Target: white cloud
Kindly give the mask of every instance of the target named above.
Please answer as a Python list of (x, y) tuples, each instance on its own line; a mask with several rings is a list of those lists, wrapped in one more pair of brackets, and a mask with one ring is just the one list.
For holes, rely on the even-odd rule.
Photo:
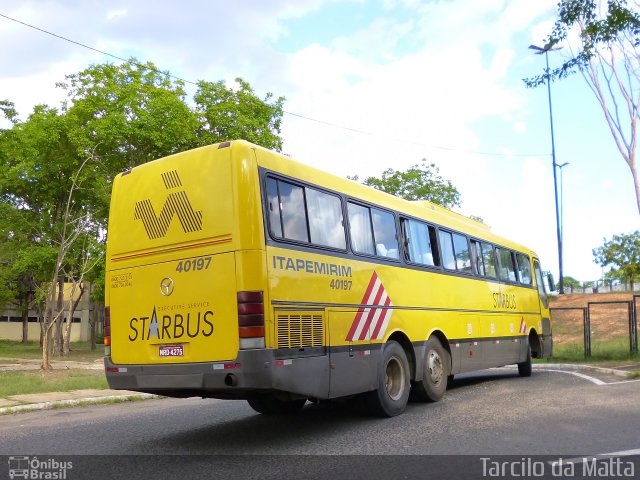
[(126, 16), (128, 12), (126, 9), (118, 9), (120, 10), (116, 10), (108, 11), (106, 16), (107, 20), (111, 21), (112, 20), (117, 18), (120, 17)]
[[(261, 94), (267, 91), (286, 96), (285, 110), (369, 133), (362, 134), (285, 114), (283, 122), (284, 151), (300, 160), (337, 174), (379, 175), (386, 168), (404, 169), (424, 158), (440, 165), (442, 175), (452, 180), (462, 193), (463, 212), (481, 216), (494, 230), (537, 250), (547, 268), (553, 268), (556, 255), (552, 173), (549, 158), (523, 158), (520, 153), (548, 151), (548, 115), (545, 92), (523, 93), (521, 80), (527, 67), (541, 64), (526, 46), (543, 41), (553, 24), (554, 0), (453, 0), (449, 1), (385, 0), (379, 16), (372, 15), (379, 4), (354, 0), (288, 0), (229, 2), (195, 1), (189, 9), (180, 4), (125, 0), (110, 4), (78, 0), (39, 2), (28, 0), (10, 3), (3, 13), (125, 58), (134, 55), (189, 80), (230, 80), (240, 75)], [(594, 118), (570, 118), (558, 110), (558, 144), (572, 163), (572, 174), (566, 177), (566, 243), (573, 248), (567, 255), (567, 272), (586, 280), (593, 274), (590, 251), (605, 236), (637, 224), (637, 212), (621, 206), (629, 189), (624, 174), (607, 167), (592, 175), (577, 175), (592, 165), (578, 153), (575, 144), (561, 142), (567, 131), (588, 132)], [(7, 66), (0, 77), (0, 99), (15, 100), (22, 119), (35, 103), (58, 104), (63, 92), (52, 85), (89, 65), (111, 59), (1, 18), (0, 44), (11, 46), (0, 50), (0, 64)], [(335, 29), (331, 22), (322, 25), (322, 38), (307, 37), (295, 27), (298, 20), (313, 21), (316, 14), (339, 8), (344, 3), (363, 12), (370, 22), (347, 34), (348, 22)], [(554, 86), (554, 95), (566, 102), (568, 93)], [(504, 152), (504, 156), (478, 155), (477, 151)], [(598, 146), (599, 139), (589, 137), (590, 148)], [(584, 194), (587, 188), (607, 195)], [(608, 199), (615, 195), (616, 207), (612, 209)], [(588, 233), (580, 234), (591, 223)]]

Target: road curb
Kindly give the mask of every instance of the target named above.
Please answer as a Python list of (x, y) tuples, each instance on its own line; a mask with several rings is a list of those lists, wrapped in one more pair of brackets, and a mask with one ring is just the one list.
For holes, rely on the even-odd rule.
[(118, 395), (113, 395), (98, 397), (90, 397), (77, 399), (57, 400), (57, 401), (18, 405), (0, 408), (0, 415), (28, 412), (32, 411), (43, 410), (81, 405), (85, 405), (107, 403), (117, 400), (122, 402), (138, 400), (144, 400), (157, 398), (161, 397), (152, 394), (140, 393), (141, 394)]
[(629, 372), (624, 370), (619, 370), (617, 369), (584, 364), (546, 364), (534, 364), (533, 367), (535, 369), (556, 369), (561, 368), (567, 369), (590, 370), (596, 370), (602, 373), (612, 374), (617, 376), (626, 378)]

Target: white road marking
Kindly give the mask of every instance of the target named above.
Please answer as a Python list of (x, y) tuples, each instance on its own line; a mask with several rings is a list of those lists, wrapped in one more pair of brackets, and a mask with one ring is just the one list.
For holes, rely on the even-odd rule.
[(608, 384), (598, 379), (581, 373), (570, 371), (561, 370), (553, 369), (544, 369), (544, 371), (552, 372), (569, 374), (582, 378), (591, 382), (599, 386), (606, 385)]
[[(588, 461), (592, 459), (599, 459), (614, 458), (640, 455), (640, 448), (638, 449), (634, 449), (622, 451), (607, 453), (591, 455), (584, 456), (571, 458), (567, 459), (562, 458), (562, 463), (565, 464), (574, 463), (572, 464), (581, 463), (586, 459)], [(546, 462), (552, 464), (558, 464), (560, 460), (555, 460), (551, 461)]]
[(582, 378), (591, 382), (599, 386), (604, 386), (624, 384), (629, 383), (640, 382), (640, 379), (627, 380), (608, 383), (594, 377), (589, 376), (578, 372), (556, 369), (550, 369), (546, 368), (542, 371), (570, 374)]

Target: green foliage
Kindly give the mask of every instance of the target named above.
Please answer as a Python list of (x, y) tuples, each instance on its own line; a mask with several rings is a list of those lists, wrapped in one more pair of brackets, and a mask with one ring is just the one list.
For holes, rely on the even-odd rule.
[[(408, 200), (427, 200), (447, 208), (460, 205), (460, 194), (450, 181), (442, 178), (439, 174), (439, 170), (435, 164), (429, 164), (423, 159), (421, 163), (415, 165), (404, 171), (397, 171), (390, 168), (383, 172), (381, 178), (369, 177), (364, 180), (364, 184), (398, 197)], [(357, 176), (350, 178), (357, 181)]]
[(593, 249), (593, 254), (595, 258), (595, 262), (603, 267), (610, 265), (616, 267), (623, 279), (630, 282), (632, 287), (634, 279), (640, 274), (640, 231), (636, 231), (628, 234), (614, 235), (611, 241), (604, 240), (604, 245)]
[(284, 97), (280, 97), (272, 102), (273, 95), (268, 92), (263, 101), (257, 97), (249, 84), (240, 78), (235, 78), (236, 83), (240, 86), (237, 90), (228, 89), (221, 81), (215, 83), (202, 81), (198, 85), (198, 90), (194, 97), (200, 127), (198, 133), (199, 140), (205, 144), (214, 143), (226, 140), (241, 138), (280, 152), (282, 148), (282, 141), (279, 136), (283, 109)]
[[(41, 348), (38, 341), (31, 341), (24, 343), (12, 340), (0, 339), (0, 358), (8, 358), (13, 359), (11, 363), (19, 362), (17, 363), (33, 361), (39, 359), (42, 353)], [(71, 351), (67, 360), (83, 362), (93, 362), (103, 356), (102, 348), (92, 352), (90, 342), (72, 342), (70, 347)]]
[(580, 288), (580, 284), (581, 285), (579, 281), (573, 277), (569, 276), (563, 276), (563, 286), (571, 289)]
[(590, 0), (561, 0), (558, 4), (558, 17), (552, 31), (545, 42), (545, 50), (553, 48), (557, 44), (567, 39), (574, 28), (578, 28), (580, 34), (581, 48), (574, 53), (559, 67), (543, 74), (524, 80), (528, 87), (536, 87), (559, 78), (564, 78), (578, 70), (585, 68), (596, 54), (597, 48), (617, 42), (622, 46), (626, 44), (628, 48), (632, 48), (638, 44), (638, 37), (640, 33), (640, 13), (633, 8), (628, 6), (626, 0), (607, 0), (606, 5), (606, 10), (601, 13), (601, 2)]
[(17, 123), (17, 113), (14, 103), (3, 99), (0, 103), (0, 113), (6, 118), (13, 123)]
[[(62, 274), (75, 279), (82, 275), (95, 286), (91, 296), (101, 300), (104, 281), (103, 261), (112, 178), (123, 170), (188, 149), (222, 141), (243, 138), (269, 148), (281, 150), (280, 127), (284, 98), (274, 99), (270, 92), (260, 100), (247, 82), (237, 78), (237, 88), (228, 88), (221, 82), (200, 82), (193, 99), (188, 100), (182, 81), (174, 80), (151, 63), (141, 64), (133, 59), (121, 64), (98, 64), (68, 76), (57, 86), (66, 91), (67, 98), (58, 109), (45, 105), (36, 106), (25, 122), (19, 120), (13, 104), (9, 100), (0, 101), (0, 114), (12, 122), (12, 128), (0, 129), (0, 304), (16, 301), (27, 286), (31, 293), (51, 281), (58, 253), (62, 250), (62, 240), (71, 241), (62, 260)], [(64, 216), (68, 204), (70, 213), (66, 223)]]
[(8, 371), (0, 372), (0, 397), (5, 397), (15, 395), (35, 393), (71, 391), (82, 389), (107, 389), (108, 387), (104, 373), (100, 371), (75, 369), (75, 370), (56, 371), (47, 373), (39, 371)]

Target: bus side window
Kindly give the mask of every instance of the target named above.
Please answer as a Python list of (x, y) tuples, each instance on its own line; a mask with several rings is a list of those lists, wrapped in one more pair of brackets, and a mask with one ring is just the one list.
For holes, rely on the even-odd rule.
[(311, 188), (306, 188), (307, 204), (311, 242), (315, 244), (342, 249), (346, 249), (346, 241), (342, 215), (342, 206), (340, 198)]
[(471, 258), (470, 259), (469, 245), (466, 236), (454, 233), (452, 235), (453, 239), (453, 243), (456, 261), (456, 267), (458, 271), (465, 273), (472, 273)]
[(527, 285), (531, 285), (532, 281), (530, 261), (528, 256), (517, 252), (516, 256), (520, 281), (520, 282)]
[(493, 246), (486, 243), (482, 242), (480, 243), (483, 260), (483, 262), (485, 269), (485, 274), (487, 277), (496, 278), (496, 266)]
[(402, 222), (407, 242), (407, 261), (414, 263), (429, 266), (435, 266), (433, 251), (431, 244), (431, 239), (430, 230), (434, 228), (422, 222), (407, 219), (403, 219)]
[(372, 207), (371, 212), (373, 223), (373, 228), (377, 255), (389, 258), (399, 259), (399, 248), (397, 238), (396, 224), (394, 214), (373, 208)]
[(482, 276), (486, 276), (486, 271), (484, 265), (482, 254), (481, 246), (480, 242), (475, 240), (471, 240), (471, 250), (473, 262), (475, 266), (476, 271), (477, 275)]
[(283, 230), (284, 238), (298, 241), (309, 242), (306, 211), (305, 204), (304, 188), (284, 181), (278, 181)]
[(267, 212), (269, 223), (269, 228), (271, 232), (275, 237), (282, 238), (283, 236), (282, 228), (281, 207), (277, 185), (277, 181), (272, 178), (267, 178), (267, 196), (268, 208)]
[(348, 202), (348, 214), (352, 247), (355, 252), (374, 255), (374, 250), (370, 213), (369, 208)]
[(497, 248), (499, 264), (500, 279), (512, 282), (516, 282), (516, 275), (514, 265), (512, 252), (508, 250), (500, 248)]
[(439, 230), (439, 241), (442, 261), (444, 268), (451, 270), (456, 270), (456, 265), (453, 247), (453, 242), (451, 233), (445, 231)]

